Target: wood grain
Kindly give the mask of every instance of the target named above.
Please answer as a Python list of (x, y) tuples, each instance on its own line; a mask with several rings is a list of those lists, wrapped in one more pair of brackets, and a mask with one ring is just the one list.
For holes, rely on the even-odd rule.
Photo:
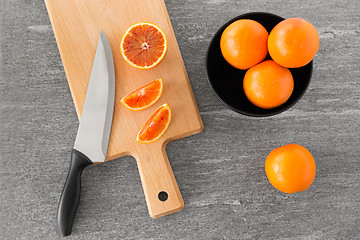
[[(126, 155), (136, 156), (150, 215), (156, 218), (182, 209), (184, 204), (165, 152), (166, 145), (171, 141), (203, 131), (203, 124), (192, 92), (191, 87), (168, 15), (164, 1), (138, 0), (131, 1), (125, 0), (83, 0), (71, 1), (45, 0), (46, 4), (74, 102), (79, 118), (82, 110), (97, 44), (100, 30), (104, 30), (112, 49), (115, 68), (116, 81), (115, 102), (113, 120), (107, 155), (107, 161)], [(129, 26), (138, 22), (151, 22), (157, 24), (165, 33), (168, 43), (168, 50), (162, 62), (152, 70), (142, 70), (134, 68), (124, 61), (120, 54), (119, 45), (123, 34)], [(136, 135), (153, 111), (163, 103), (168, 103), (172, 110), (173, 115), (171, 123), (164, 136), (154, 143), (144, 145), (136, 142)], [(162, 96), (156, 104), (146, 110), (139, 112), (130, 111), (120, 104), (120, 100), (130, 92), (147, 83), (158, 78), (162, 78), (164, 82), (164, 90)], [(169, 199), (165, 201), (160, 201), (157, 194), (162, 191), (168, 192)]]
[[(97, 45), (100, 30), (104, 31), (108, 38), (113, 52), (116, 80), (116, 91), (113, 121), (107, 156), (107, 160), (115, 159), (125, 155), (133, 155), (146, 149), (136, 142), (136, 136), (139, 130), (150, 114), (163, 103), (169, 103), (173, 113), (173, 120), (168, 130), (162, 138), (149, 146), (159, 149), (170, 141), (191, 135), (202, 131), (203, 126), (183, 62), (165, 5), (162, 0), (151, 1), (137, 0), (132, 1), (122, 0), (110, 0), (106, 1), (98, 0), (61, 1), (53, 0), (45, 0), (47, 7), (71, 92), (78, 115), (80, 117)], [(153, 22), (162, 28), (168, 40), (168, 50), (162, 62), (156, 67), (150, 70), (136, 69), (125, 62), (120, 53), (119, 46), (123, 34), (128, 27), (137, 22)], [(162, 77), (164, 81), (164, 92), (157, 104), (146, 110), (139, 112), (132, 112), (122, 106), (120, 102), (121, 98), (133, 90), (149, 82)]]

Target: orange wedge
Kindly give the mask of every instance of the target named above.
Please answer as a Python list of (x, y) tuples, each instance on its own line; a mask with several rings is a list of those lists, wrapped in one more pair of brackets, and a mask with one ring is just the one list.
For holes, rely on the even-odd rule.
[(141, 69), (150, 69), (154, 67), (159, 64), (164, 57), (166, 53), (167, 49), (167, 41), (166, 37), (164, 33), (156, 24), (150, 23), (141, 22), (133, 25), (128, 28), (124, 34), (121, 41), (120, 46), (120, 50), (123, 57), (126, 62), (135, 67)]
[(134, 111), (138, 111), (146, 109), (153, 105), (160, 97), (162, 95), (163, 89), (163, 80), (161, 79), (157, 79), (139, 88), (127, 95), (121, 99), (121, 103), (128, 109)]
[(137, 136), (137, 142), (145, 144), (151, 143), (156, 141), (165, 133), (169, 126), (171, 119), (172, 113), (171, 115), (171, 110), (168, 104), (163, 104), (153, 113), (143, 126), (139, 132)]

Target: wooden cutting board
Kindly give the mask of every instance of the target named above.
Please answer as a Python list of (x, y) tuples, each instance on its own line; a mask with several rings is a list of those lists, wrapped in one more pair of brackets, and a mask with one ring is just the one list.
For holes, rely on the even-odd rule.
[[(136, 158), (149, 211), (150, 216), (156, 218), (181, 210), (184, 204), (165, 151), (166, 145), (171, 141), (201, 132), (204, 127), (195, 101), (187, 74), (165, 5), (164, 0), (45, 0), (51, 22), (77, 113), (80, 118), (100, 31), (103, 30), (108, 38), (113, 52), (116, 80), (115, 108), (109, 146), (106, 160), (111, 160), (126, 155), (131, 155)], [(121, 56), (119, 45), (123, 34), (128, 27), (137, 22), (151, 22), (157, 24), (164, 32), (168, 41), (168, 50), (162, 62), (154, 68), (149, 70), (136, 69), (125, 62)], [(131, 111), (122, 106), (120, 102), (121, 98), (130, 92), (147, 83), (158, 78), (162, 78), (164, 82), (164, 91), (158, 102), (148, 109), (138, 112)], [(168, 103), (172, 110), (172, 120), (167, 131), (157, 142), (145, 145), (136, 142), (136, 135), (149, 116), (163, 103)], [(162, 202), (159, 198), (164, 199), (164, 195), (168, 199)]]

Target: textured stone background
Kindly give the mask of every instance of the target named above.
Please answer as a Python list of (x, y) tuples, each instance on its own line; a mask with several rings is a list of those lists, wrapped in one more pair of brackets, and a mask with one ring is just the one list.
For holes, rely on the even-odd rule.
[[(358, 0), (338, 1), (288, 1), (282, 0), (270, 1), (204, 0), (200, 1), (166, 0), (168, 9), (205, 127), (204, 133), (168, 144), (167, 152), (186, 205), (182, 212), (154, 220), (148, 216), (146, 205), (135, 160), (129, 156), (100, 165), (87, 167), (83, 175), (83, 191), (72, 234), (68, 239), (360, 239), (360, 78), (360, 17)], [(55, 222), (58, 201), (69, 166), (69, 154), (75, 138), (78, 122), (59, 54), (43, 0), (0, 0), (1, 20), (0, 41), (1, 45), (0, 114), (0, 239), (56, 239)], [(252, 11), (266, 11), (285, 17), (301, 17), (316, 25), (320, 35), (320, 49), (315, 58), (312, 82), (304, 97), (291, 109), (277, 116), (266, 118), (252, 118), (236, 114), (225, 108), (214, 96), (207, 82), (204, 64), (205, 53), (211, 37), (222, 24), (235, 16)], [(276, 190), (268, 183), (264, 170), (264, 162), (267, 155), (274, 147), (295, 142), (308, 148), (316, 159), (317, 169), (315, 181), (307, 191), (291, 195), (284, 194)]]

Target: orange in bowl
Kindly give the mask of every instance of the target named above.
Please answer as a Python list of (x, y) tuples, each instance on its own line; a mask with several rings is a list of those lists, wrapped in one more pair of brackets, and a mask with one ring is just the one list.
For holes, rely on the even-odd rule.
[(243, 87), (245, 94), (251, 103), (258, 107), (265, 109), (269, 109), (277, 107), (281, 105), (287, 101), (290, 97), (293, 91), (294, 87), (294, 83), (292, 75), (289, 69), (283, 67), (271, 60), (266, 60), (251, 68), (246, 72), (244, 78), (243, 83)]
[(255, 65), (264, 60), (268, 52), (267, 47), (268, 33), (266, 29), (259, 23), (253, 20), (247, 19), (242, 19), (234, 22), (229, 25), (223, 32), (221, 36), (220, 43), (220, 48), (223, 56), (228, 63), (234, 67), (240, 69), (244, 70), (249, 68)]
[(296, 68), (304, 66), (310, 62), (313, 59), (319, 48), (319, 38), (318, 33), (315, 27), (310, 23), (303, 19), (297, 18), (290, 18), (280, 22), (274, 27), (270, 33), (268, 40), (268, 45), (269, 53), (273, 60), (280, 65), (285, 67), (292, 68)]
[(310, 187), (313, 182), (315, 177), (316, 167), (314, 159), (311, 153), (304, 147), (300, 145), (296, 144), (288, 144), (281, 147), (274, 149), (268, 156), (265, 163), (265, 169), (267, 177), (269, 181), (274, 187), (280, 191), (287, 193), (293, 193), (297, 192), (304, 191)]

